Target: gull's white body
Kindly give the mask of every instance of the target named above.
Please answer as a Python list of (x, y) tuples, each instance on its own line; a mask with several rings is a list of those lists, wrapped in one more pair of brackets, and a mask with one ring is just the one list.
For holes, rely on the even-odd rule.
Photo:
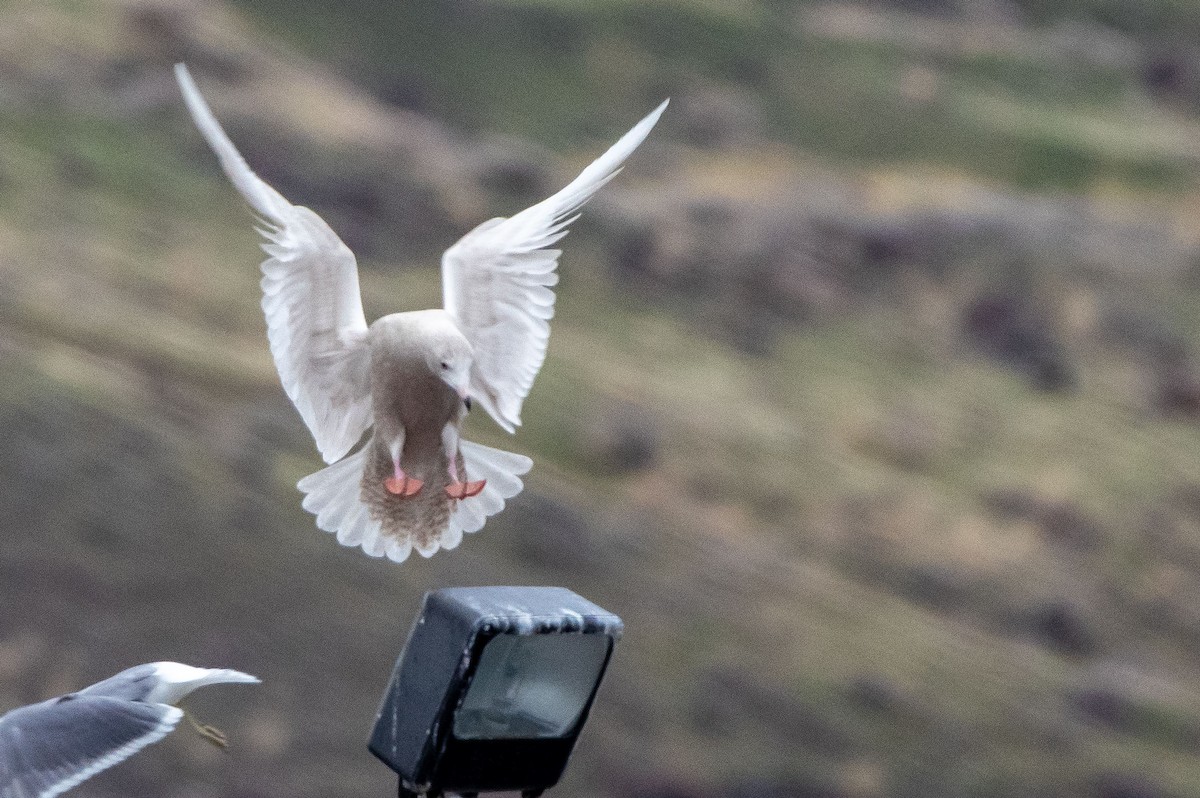
[[(368, 327), (362, 310), (355, 257), (323, 220), (307, 208), (292, 205), (251, 171), (210, 111), (182, 64), (175, 71), (193, 120), (219, 158), (226, 175), (264, 221), (263, 306), (273, 356), (284, 388), (309, 428), (328, 467), (300, 481), (305, 506), (343, 545), (361, 546), (367, 554), (403, 562), (414, 548), (424, 556), (458, 545), (464, 533), (476, 531), (524, 487), (520, 477), (533, 465), (529, 458), (460, 440), (459, 432), (468, 396), (511, 433), (520, 422), (520, 409), (544, 360), (554, 306), (558, 250), (549, 247), (563, 237), (581, 206), (612, 178), (650, 131), (667, 104), (660, 105), (560, 192), (512, 217), (483, 222), (443, 254), (442, 265), (444, 309), (386, 315)], [(405, 476), (425, 482), (416, 495), (393, 495), (383, 482), (402, 468)], [(479, 495), (454, 500), (445, 492), (466, 479), (487, 481)], [(371, 426), (374, 433), (363, 448), (346, 456)]]
[(52, 798), (124, 760), (170, 733), (184, 715), (174, 704), (199, 687), (220, 683), (258, 683), (259, 678), (233, 670), (198, 668), (174, 662), (159, 662), (136, 666), (76, 692), (11, 711), (0, 717), (0, 798)]

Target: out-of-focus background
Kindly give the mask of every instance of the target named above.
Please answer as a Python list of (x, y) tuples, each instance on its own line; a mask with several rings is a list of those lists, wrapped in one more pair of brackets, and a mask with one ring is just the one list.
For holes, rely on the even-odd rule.
[[(31, 702), (157, 658), (235, 667), (263, 676), (263, 686), (198, 692), (192, 707), (234, 740), (226, 755), (185, 730), (78, 789), (79, 795), (250, 798), (394, 795), (395, 779), (364, 748), (378, 699), (424, 591), (446, 585), (556, 583), (621, 614), (629, 628), (558, 795), (567, 798), (1200, 796), (1200, 77), (1200, 5), (1182, 0), (890, 0), (827, 3), (778, 0), (204, 0), (15, 0), (0, 8), (0, 708)], [(252, 166), (291, 199), (319, 211), (359, 255), (368, 317), (437, 304), (439, 252), (477, 223), (547, 196), (668, 94), (673, 102), (651, 139), (589, 207), (567, 241), (549, 356), (513, 440), (475, 413), (468, 435), (535, 458), (525, 494), (457, 550), (398, 566), (340, 547), (301, 510), (295, 480), (321, 466), (309, 436), (276, 382), (258, 306), (257, 242), (249, 215), (187, 118), (169, 68), (183, 59)]]

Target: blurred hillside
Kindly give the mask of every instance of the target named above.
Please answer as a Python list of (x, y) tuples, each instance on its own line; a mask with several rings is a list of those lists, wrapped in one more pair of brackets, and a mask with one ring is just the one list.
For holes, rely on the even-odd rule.
[[(138, 662), (162, 659), (236, 667), (264, 677), (262, 688), (197, 694), (191, 707), (234, 740), (227, 756), (184, 731), (78, 789), (78, 795), (249, 798), (392, 795), (395, 780), (364, 748), (378, 698), (424, 591), (449, 584), (561, 584), (622, 615), (628, 631), (558, 796), (584, 798), (1200, 796), (1200, 315), (1200, 6), (1180, 0), (893, 0), (889, 2), (456, 0), (15, 2), (0, 6), (0, 518), (0, 709), (69, 690)], [(295, 480), (321, 465), (305, 429), (278, 386), (262, 330), (252, 221), (186, 116), (169, 68), (183, 59), (252, 167), (293, 201), (319, 211), (359, 255), (368, 318), (438, 303), (438, 254), (480, 220), (515, 211), (555, 190), (666, 95), (673, 104), (645, 147), (587, 209), (564, 246), (560, 300), (547, 361), (513, 440), (476, 413), (468, 435), (535, 458), (526, 493), (457, 550), (398, 566), (341, 548), (301, 510)]]

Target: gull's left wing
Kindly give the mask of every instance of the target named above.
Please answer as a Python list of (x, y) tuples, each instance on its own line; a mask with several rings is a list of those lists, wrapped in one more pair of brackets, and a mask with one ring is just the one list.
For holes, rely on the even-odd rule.
[(549, 321), (554, 312), (557, 259), (562, 251), (548, 248), (564, 236), (583, 204), (620, 171), (621, 165), (645, 139), (668, 104), (665, 100), (560, 192), (510, 218), (496, 218), (477, 226), (443, 254), (442, 265), (444, 307), (455, 319), (475, 350), (470, 385), (471, 396), (509, 433), (520, 423), (520, 409), (544, 360), (549, 334)]

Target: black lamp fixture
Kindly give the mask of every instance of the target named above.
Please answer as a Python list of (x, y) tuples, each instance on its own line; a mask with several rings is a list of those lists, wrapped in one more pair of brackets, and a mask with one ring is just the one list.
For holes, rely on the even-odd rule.
[(445, 589), (429, 592), (398, 661), (381, 705), (368, 748), (400, 776), (400, 798), (449, 794), (469, 795), (491, 791), (519, 791), (527, 798), (535, 797), (559, 780), (586, 718), (617, 639), (624, 629), (620, 618), (568, 590), (555, 587), (482, 587)]

